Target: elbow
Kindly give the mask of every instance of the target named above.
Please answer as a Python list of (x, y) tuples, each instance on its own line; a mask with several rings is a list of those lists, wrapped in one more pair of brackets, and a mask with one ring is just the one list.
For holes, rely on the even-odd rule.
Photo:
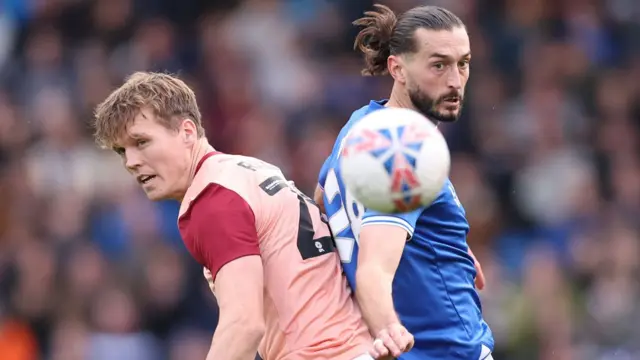
[(366, 286), (368, 282), (367, 283), (368, 278), (366, 269), (362, 269), (359, 265), (356, 270), (355, 279), (356, 277), (356, 284), (357, 284), (356, 289), (356, 293), (358, 292), (358, 288), (359, 290), (363, 284)]
[(394, 273), (386, 270), (376, 264), (368, 264), (358, 264), (358, 267), (356, 271), (356, 296), (358, 297), (369, 290), (378, 291), (382, 288), (390, 288), (394, 278)]
[(258, 346), (258, 345), (266, 331), (266, 326), (262, 314), (258, 313), (254, 313), (245, 309), (244, 312), (238, 310), (236, 311), (224, 311), (225, 309), (221, 309), (220, 318), (218, 324), (218, 328), (225, 329), (228, 336), (240, 341), (248, 346)]
[(263, 336), (266, 330), (266, 326), (264, 320), (262, 316), (249, 320), (239, 324), (247, 329), (248, 337), (255, 338), (259, 341)]
[(251, 344), (256, 347), (258, 346), (263, 337), (265, 333), (266, 329), (264, 322), (260, 321), (261, 322), (255, 322), (252, 324), (238, 324), (244, 328), (245, 340), (246, 342)]
[(361, 262), (359, 260), (358, 266), (356, 270), (356, 280), (358, 284), (362, 281), (366, 282), (375, 281), (392, 280), (394, 276), (394, 272), (390, 269), (385, 268), (380, 262), (366, 260)]
[(356, 299), (360, 302), (366, 295), (370, 290), (373, 287), (372, 280), (376, 278), (376, 274), (369, 271), (365, 268), (357, 267), (356, 274), (356, 282), (357, 286), (355, 288), (355, 295)]
[(354, 293), (356, 301), (361, 304), (364, 300), (363, 299), (367, 297), (365, 295), (370, 287), (370, 285), (367, 281), (367, 280), (366, 276), (362, 276), (365, 275), (358, 269), (356, 272), (356, 282), (357, 286), (355, 287), (355, 291)]
[(266, 328), (264, 320), (261, 316), (251, 317), (244, 316), (236, 321), (236, 326), (238, 326), (242, 335), (244, 341), (251, 344), (255, 344), (257, 346), (265, 334)]

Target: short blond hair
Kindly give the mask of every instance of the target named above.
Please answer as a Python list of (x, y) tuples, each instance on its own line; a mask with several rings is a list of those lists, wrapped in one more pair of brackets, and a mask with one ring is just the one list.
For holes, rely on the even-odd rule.
[(136, 72), (127, 78), (124, 84), (114, 91), (101, 103), (96, 108), (94, 114), (94, 138), (99, 145), (105, 148), (113, 147), (118, 138), (124, 134), (135, 118), (143, 108), (150, 109), (161, 124), (169, 129), (177, 129), (183, 119), (188, 118), (196, 123), (198, 137), (204, 136), (204, 129), (202, 125), (201, 114), (199, 110), (193, 90), (184, 82), (178, 78), (168, 74), (147, 72)]

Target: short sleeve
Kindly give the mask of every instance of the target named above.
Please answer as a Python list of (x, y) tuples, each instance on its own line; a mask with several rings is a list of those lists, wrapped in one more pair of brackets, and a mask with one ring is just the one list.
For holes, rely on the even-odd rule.
[(260, 255), (259, 243), (255, 225), (255, 216), (249, 204), (237, 193), (218, 184), (209, 184), (191, 204), (190, 208), (179, 220), (180, 231), (187, 248), (199, 263), (209, 269), (214, 279), (221, 268), (226, 264), (241, 257), (253, 255)]
[(423, 206), (411, 212), (394, 214), (381, 213), (368, 209), (365, 212), (362, 219), (361, 227), (373, 224), (382, 224), (396, 226), (400, 227), (407, 231), (408, 238), (412, 238), (417, 221), (420, 216), (425, 209)]

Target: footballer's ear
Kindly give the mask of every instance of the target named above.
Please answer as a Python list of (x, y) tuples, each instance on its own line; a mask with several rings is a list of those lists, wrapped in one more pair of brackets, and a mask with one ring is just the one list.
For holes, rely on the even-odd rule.
[(404, 63), (402, 58), (396, 55), (390, 55), (387, 60), (387, 66), (389, 73), (393, 78), (394, 80), (399, 82), (404, 85), (406, 82), (406, 76), (404, 67)]
[(182, 121), (181, 126), (181, 132), (183, 136), (183, 140), (188, 143), (195, 143), (197, 140), (198, 133), (197, 131), (197, 127), (193, 120), (187, 118)]

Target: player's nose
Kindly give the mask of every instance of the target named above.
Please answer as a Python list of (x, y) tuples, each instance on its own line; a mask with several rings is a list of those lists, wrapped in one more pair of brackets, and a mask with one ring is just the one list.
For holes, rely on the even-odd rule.
[(142, 164), (140, 157), (135, 155), (136, 154), (127, 154), (125, 158), (125, 167), (126, 167), (128, 171), (132, 172), (139, 168)]
[(462, 75), (457, 71), (450, 71), (447, 78), (447, 86), (451, 89), (461, 89), (462, 87), (462, 80), (463, 82)]

